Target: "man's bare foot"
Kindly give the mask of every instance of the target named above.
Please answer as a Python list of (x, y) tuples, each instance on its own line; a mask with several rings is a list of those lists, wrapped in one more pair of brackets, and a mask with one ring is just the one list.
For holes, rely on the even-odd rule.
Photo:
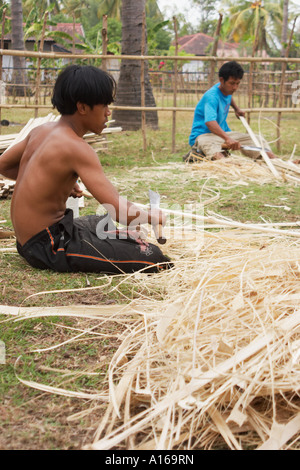
[(225, 158), (224, 154), (220, 152), (217, 152), (216, 155), (215, 153), (211, 159), (212, 161), (219, 160)]
[(266, 153), (270, 159), (272, 159), (277, 158), (275, 154), (272, 153), (274, 152), (266, 152)]
[(300, 159), (299, 159), (292, 161), (292, 163), (296, 164), (300, 164)]

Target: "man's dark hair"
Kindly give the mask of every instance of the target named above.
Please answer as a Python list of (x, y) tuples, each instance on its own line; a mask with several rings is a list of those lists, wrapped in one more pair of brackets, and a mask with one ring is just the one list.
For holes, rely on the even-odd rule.
[(240, 64), (235, 61), (229, 61), (222, 65), (220, 69), (219, 70), (219, 77), (221, 77), (226, 81), (231, 77), (233, 77), (237, 79), (242, 79), (244, 74), (244, 71)]
[(113, 77), (106, 72), (93, 66), (89, 66), (69, 65), (59, 75), (54, 86), (52, 97), (52, 101), (53, 107), (57, 109), (62, 115), (71, 115), (75, 113), (77, 109), (77, 103), (80, 102), (89, 105), (92, 109), (94, 105), (101, 104), (106, 106), (112, 103), (114, 100), (116, 88), (116, 83)]

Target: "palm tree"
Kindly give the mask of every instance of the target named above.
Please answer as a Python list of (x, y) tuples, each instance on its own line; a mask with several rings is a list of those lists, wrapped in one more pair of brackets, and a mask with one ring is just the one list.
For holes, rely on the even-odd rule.
[[(109, 17), (113, 17), (117, 19), (121, 19), (121, 14), (122, 0), (100, 0), (98, 14), (100, 18), (104, 14), (108, 15)], [(147, 17), (150, 17), (154, 19), (162, 20), (163, 18), (157, 3), (157, 0), (146, 0), (145, 9), (146, 7), (146, 13)]]
[(284, 56), (285, 54), (285, 50), (287, 41), (288, 29), (288, 10), (289, 0), (283, 0), (283, 16), (282, 33), (281, 38), (282, 48), (281, 55)]
[[(25, 48), (24, 44), (23, 23), (23, 17), (22, 0), (11, 0), (11, 17), (12, 39), (12, 46), (13, 50), (24, 50)], [(13, 56), (13, 82), (16, 86), (14, 93), (19, 96), (24, 96), (24, 88), (22, 84), (26, 85), (26, 65), (24, 57)]]
[[(122, 23), (122, 55), (133, 55), (140, 56), (141, 54), (143, 12), (145, 8), (145, 0), (123, 0), (121, 13)], [(123, 59), (121, 63), (120, 75), (115, 105), (124, 106), (141, 106), (141, 60), (129, 60)], [(115, 119), (118, 125), (128, 130), (136, 130), (141, 128), (142, 114), (140, 111), (115, 110), (113, 113), (113, 119)], [(156, 106), (149, 77), (148, 68), (148, 63), (145, 61), (145, 103), (147, 107), (154, 107)], [(158, 128), (158, 117), (157, 112), (146, 112), (146, 121), (152, 128)]]
[(108, 15), (109, 17), (113, 17), (119, 20), (121, 19), (121, 12), (122, 0), (101, 0), (99, 6), (98, 15), (101, 16), (104, 14)]
[(282, 6), (280, 0), (264, 0), (264, 2), (261, 0), (232, 0), (224, 2), (229, 8), (229, 12), (231, 32), (230, 39), (234, 39), (235, 42), (240, 42), (241, 40), (254, 39), (256, 31), (259, 31), (259, 36), (257, 44), (257, 50), (269, 50), (272, 44), (274, 47), (277, 34), (275, 32), (282, 24)]
[(55, 14), (59, 12), (61, 3), (57, 0), (24, 0), (22, 1), (23, 7), (23, 11), (24, 17), (27, 17), (30, 12), (33, 8), (38, 12), (39, 16), (39, 17), (43, 17), (45, 13), (46, 10), (53, 12)]

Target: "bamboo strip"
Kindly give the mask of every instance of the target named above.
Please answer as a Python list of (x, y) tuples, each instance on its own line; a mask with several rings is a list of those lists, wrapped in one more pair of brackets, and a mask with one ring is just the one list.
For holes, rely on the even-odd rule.
[[(3, 151), (10, 148), (17, 143), (24, 139), (29, 133), (32, 129), (47, 122), (53, 122), (58, 120), (61, 116), (50, 113), (47, 116), (38, 118), (31, 118), (22, 129), (19, 133), (15, 134), (11, 134), (0, 137), (0, 149)], [(101, 136), (93, 133), (88, 133), (83, 137), (87, 140), (92, 142), (96, 142), (97, 144), (101, 143), (101, 138), (102, 134), (110, 134), (122, 132), (122, 127), (107, 127), (102, 131)], [(103, 137), (103, 145), (106, 145), (108, 143)]]
[(282, 159), (278, 158), (277, 158), (273, 160), (273, 163), (274, 165), (284, 169), (288, 171), (293, 172), (297, 174), (300, 174), (300, 165), (294, 163), (290, 161), (283, 161)]
[(245, 361), (254, 361), (256, 353), (265, 348), (276, 338), (284, 335), (286, 331), (292, 330), (300, 325), (300, 310), (289, 317), (277, 322), (278, 332), (273, 329), (262, 336), (258, 336), (248, 345), (236, 353), (235, 356), (226, 360), (217, 366), (214, 370), (210, 370), (206, 373), (201, 374), (201, 379), (195, 379), (189, 384), (179, 390), (168, 395), (161, 401), (147, 410), (138, 414), (125, 426), (121, 426), (103, 438), (93, 443), (90, 448), (94, 450), (107, 450), (113, 448), (133, 433), (137, 433), (158, 416), (162, 415), (166, 409), (168, 409), (171, 403), (176, 403), (186, 398), (199, 389), (206, 386), (214, 380)]
[[(41, 52), (12, 50), (0, 49), (0, 55), (31, 57), (37, 57), (55, 59), (62, 59), (60, 58), (70, 59), (70, 53)], [(243, 62), (247, 63), (253, 62), (262, 63), (273, 62), (280, 63), (284, 62), (289, 63), (300, 63), (300, 58), (265, 57), (238, 57), (239, 62)], [(72, 54), (72, 58), (77, 59), (108, 59), (112, 57), (109, 55), (95, 54)], [(214, 61), (224, 62), (224, 57), (204, 56), (193, 56), (192, 61), (205, 61), (207, 62)], [(161, 55), (149, 55), (145, 56), (139, 56), (139, 60), (165, 60), (167, 56)], [(137, 61), (137, 55), (114, 55), (114, 58), (120, 60), (124, 59)], [(168, 60), (191, 60), (191, 56), (168, 56)], [(236, 57), (227, 56), (226, 61), (236, 61)]]
[(17, 360), (15, 364), (15, 373), (18, 380), (22, 383), (27, 386), (35, 389), (68, 397), (79, 398), (83, 399), (100, 400), (106, 402), (110, 401), (109, 400), (108, 396), (101, 394), (96, 394), (80, 392), (73, 391), (51, 386), (45, 385), (32, 381), (28, 381), (23, 379), (17, 375), (16, 370), (17, 365), (21, 358), (21, 355)]
[[(193, 112), (194, 114), (195, 108), (193, 107), (179, 107), (175, 108), (173, 107), (165, 107), (161, 106), (155, 107), (148, 107), (126, 106), (119, 106), (111, 105), (109, 109), (116, 110), (132, 110), (152, 112), (163, 111), (171, 112), (175, 111), (186, 112)], [(272, 114), (277, 112), (288, 113), (292, 113), (292, 114), (300, 112), (300, 107), (294, 108), (273, 108), (254, 108), (250, 109), (248, 108), (244, 108), (244, 111), (248, 113), (268, 113)], [(54, 108), (50, 105), (41, 105), (43, 104), (37, 106), (33, 104), (28, 104), (24, 105), (20, 104), (0, 104), (0, 108), (11, 109), (34, 109), (37, 107), (43, 109), (50, 109)], [(231, 110), (228, 112), (232, 113), (233, 111)]]
[(280, 450), (286, 442), (288, 442), (295, 434), (299, 433), (300, 429), (300, 412), (291, 420), (285, 425), (274, 422), (271, 431), (271, 435), (268, 440), (261, 445), (257, 450)]
[[(271, 161), (269, 157), (264, 149), (263, 148), (260, 152), (264, 160), (276, 179), (279, 179), (280, 177), (279, 173), (277, 171)], [(261, 144), (254, 133), (244, 117), (240, 116), (240, 119), (250, 136), (256, 146), (261, 147)]]
[[(223, 225), (227, 227), (237, 228), (264, 233), (282, 235), (283, 237), (290, 236), (300, 238), (300, 230), (299, 232), (287, 230), (275, 229), (271, 227), (263, 226), (258, 224), (244, 223), (226, 219), (222, 217), (208, 216), (204, 216), (197, 214), (181, 211), (169, 209), (161, 207), (161, 211), (167, 214), (171, 214), (178, 215), (186, 220), (189, 219), (202, 221), (211, 224)], [(147, 208), (148, 206), (136, 202), (135, 204), (140, 207)]]
[[(285, 423), (288, 427), (279, 429), (284, 439), (276, 440), (284, 447), (296, 447), (299, 407), (296, 399), (299, 388), (300, 302), (298, 287), (300, 273), (299, 260), (300, 241), (282, 237), (266, 238), (241, 237), (239, 233), (223, 232), (215, 234), (204, 233), (199, 239), (202, 244), (186, 242), (176, 237), (166, 248), (174, 263), (174, 269), (151, 276), (140, 273), (115, 277), (114, 285), (107, 283), (110, 295), (125, 282), (132, 280), (137, 290), (142, 289), (143, 295), (133, 302), (130, 294), (127, 299), (128, 305), (47, 307), (21, 308), (0, 306), (0, 313), (8, 316), (7, 321), (23, 321), (27, 318), (56, 315), (99, 319), (99, 335), (103, 330), (102, 323), (108, 320), (126, 328), (120, 336), (120, 328), (115, 328), (116, 336), (121, 342), (109, 365), (107, 385), (102, 395), (109, 397), (106, 411), (99, 424), (94, 441), (87, 449), (165, 449), (172, 450), (214, 448), (259, 448), (278, 435), (276, 423)], [(90, 325), (76, 330), (76, 335), (90, 331)], [(47, 348), (38, 345), (39, 354), (47, 354)], [(24, 386), (41, 386), (26, 380)], [(57, 393), (50, 388), (44, 391)]]

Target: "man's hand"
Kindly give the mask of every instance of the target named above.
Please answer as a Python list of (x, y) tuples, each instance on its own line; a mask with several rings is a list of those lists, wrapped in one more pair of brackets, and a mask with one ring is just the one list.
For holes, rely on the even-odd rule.
[(71, 192), (70, 197), (77, 198), (78, 198), (82, 197), (83, 193), (83, 192), (80, 187), (78, 183), (76, 182)]
[(245, 117), (245, 112), (239, 108), (237, 107), (235, 110), (235, 114), (238, 119), (240, 116)]
[(229, 137), (228, 136), (225, 140), (224, 148), (234, 150), (238, 150), (242, 147), (241, 146), (240, 142), (234, 140)]
[(166, 215), (159, 209), (151, 209), (149, 212), (149, 222), (154, 226), (160, 225), (164, 226), (166, 223)]

